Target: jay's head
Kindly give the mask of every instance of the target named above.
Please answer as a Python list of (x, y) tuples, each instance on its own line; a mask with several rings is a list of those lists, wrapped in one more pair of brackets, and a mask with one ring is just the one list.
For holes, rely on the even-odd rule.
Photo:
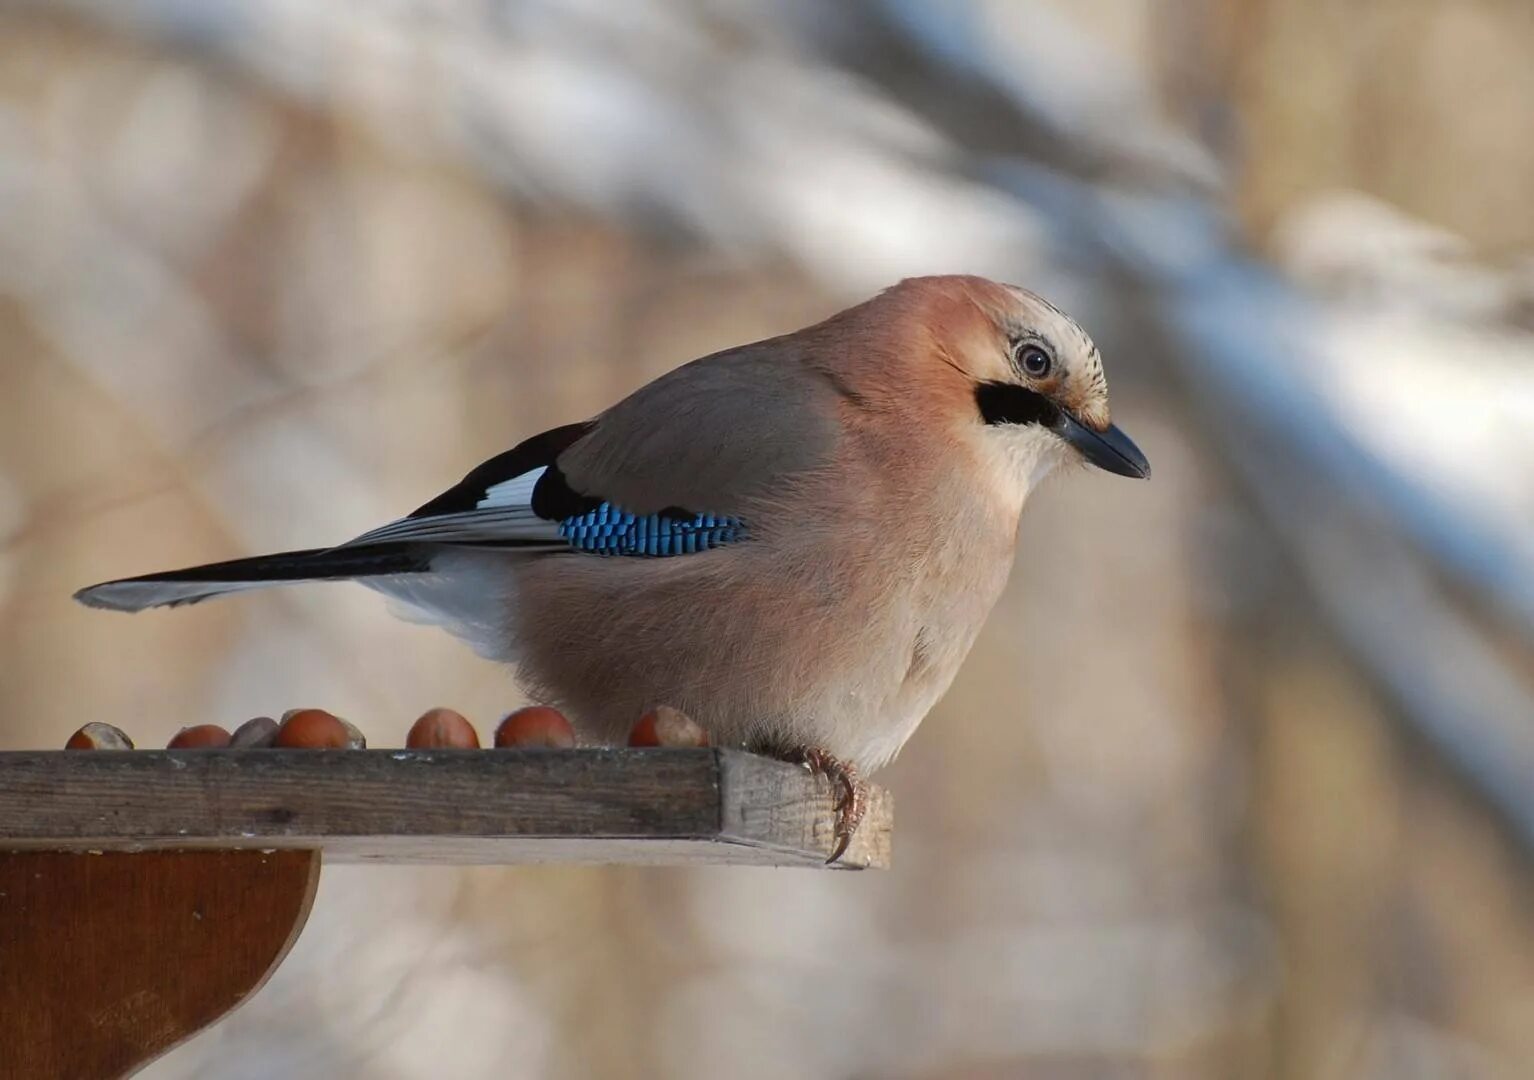
[(1056, 460), (1076, 456), (1097, 467), (1119, 475), (1142, 478), (1150, 476), (1149, 462), (1132, 440), (1110, 421), (1106, 381), (1098, 348), (1076, 322), (1047, 301), (1021, 288), (974, 277), (932, 277), (906, 280), (882, 297), (915, 316), (930, 334), (933, 356), (945, 365), (956, 392), (969, 397), (970, 416), (996, 438), (1028, 450), (1030, 460)]

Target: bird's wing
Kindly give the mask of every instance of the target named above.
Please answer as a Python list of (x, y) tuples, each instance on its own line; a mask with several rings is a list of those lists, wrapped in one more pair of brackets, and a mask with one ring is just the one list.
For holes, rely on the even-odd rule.
[(557, 466), (572, 490), (610, 500), (638, 514), (653, 514), (673, 507), (736, 515), (794, 475), (827, 463), (837, 442), (836, 390), (831, 382), (802, 364), (778, 342), (766, 342), (695, 361), (652, 381), (599, 416), (593, 429), (560, 454)]
[(822, 378), (762, 352), (760, 345), (694, 362), (652, 382), (591, 421), (551, 429), (478, 466), (458, 484), (404, 518), (360, 536), (342, 547), (408, 542), (610, 554), (660, 555), (689, 554), (742, 538), (750, 527), (742, 511), (787, 477), (826, 462), (835, 441), (834, 387)]

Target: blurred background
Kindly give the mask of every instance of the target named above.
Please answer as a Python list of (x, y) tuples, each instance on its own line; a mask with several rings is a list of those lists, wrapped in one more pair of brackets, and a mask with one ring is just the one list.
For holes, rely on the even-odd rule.
[(1534, 11), (1526, 0), (886, 0), (291, 3), (284, 0), (8, 0), (0, 15), (0, 747), (57, 747), (83, 720), (112, 720), (152, 746), (181, 726), (319, 705), (356, 719), (377, 745), (397, 745), (419, 711), (450, 703), (488, 727), (521, 700), (509, 676), (438, 632), (395, 621), (365, 589), (315, 586), (126, 619), (73, 606), (72, 590), (104, 578), (276, 549), (336, 542), (420, 504), (480, 460), (543, 428), (583, 417), (687, 358), (808, 324), (911, 273), (976, 272), (1034, 288), (1080, 317), (1106, 355), (1116, 417), (1155, 462), (1150, 484), (1075, 471), (1033, 496), (1011, 585), (952, 691), (881, 780), (899, 799), (895, 870), (861, 875), (737, 869), (328, 869), (307, 932), (274, 980), (236, 1016), (149, 1068), (150, 1078), (537, 1078), (1493, 1078), (1534, 1076)]

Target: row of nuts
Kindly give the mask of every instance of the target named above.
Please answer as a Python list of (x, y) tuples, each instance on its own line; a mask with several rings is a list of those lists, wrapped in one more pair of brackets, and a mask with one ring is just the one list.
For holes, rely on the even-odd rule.
[[(319, 708), (289, 710), (279, 722), (268, 717), (253, 718), (231, 732), (216, 724), (200, 724), (181, 729), (166, 745), (170, 749), (246, 748), (364, 749), (367, 743), (361, 731), (347, 721)], [(557, 709), (536, 704), (516, 710), (503, 719), (494, 733), (494, 747), (572, 749), (576, 744), (575, 731), (567, 718)], [(629, 733), (629, 747), (705, 747), (709, 745), (708, 732), (679, 710), (665, 705), (647, 711)], [(405, 747), (412, 749), (478, 749), (481, 745), (475, 728), (463, 715), (451, 709), (438, 707), (427, 711), (408, 730)], [(131, 750), (135, 745), (125, 733), (111, 724), (92, 722), (80, 727), (65, 744), (68, 750)]]

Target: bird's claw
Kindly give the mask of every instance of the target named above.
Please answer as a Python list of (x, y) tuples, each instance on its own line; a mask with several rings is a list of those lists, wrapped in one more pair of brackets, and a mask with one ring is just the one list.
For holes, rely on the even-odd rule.
[(818, 748), (800, 747), (788, 754), (788, 760), (802, 765), (814, 774), (824, 777), (840, 790), (834, 806), (837, 816), (834, 831), (836, 845), (830, 857), (826, 860), (828, 865), (836, 863), (846, 852), (867, 808), (867, 787), (855, 767)]

